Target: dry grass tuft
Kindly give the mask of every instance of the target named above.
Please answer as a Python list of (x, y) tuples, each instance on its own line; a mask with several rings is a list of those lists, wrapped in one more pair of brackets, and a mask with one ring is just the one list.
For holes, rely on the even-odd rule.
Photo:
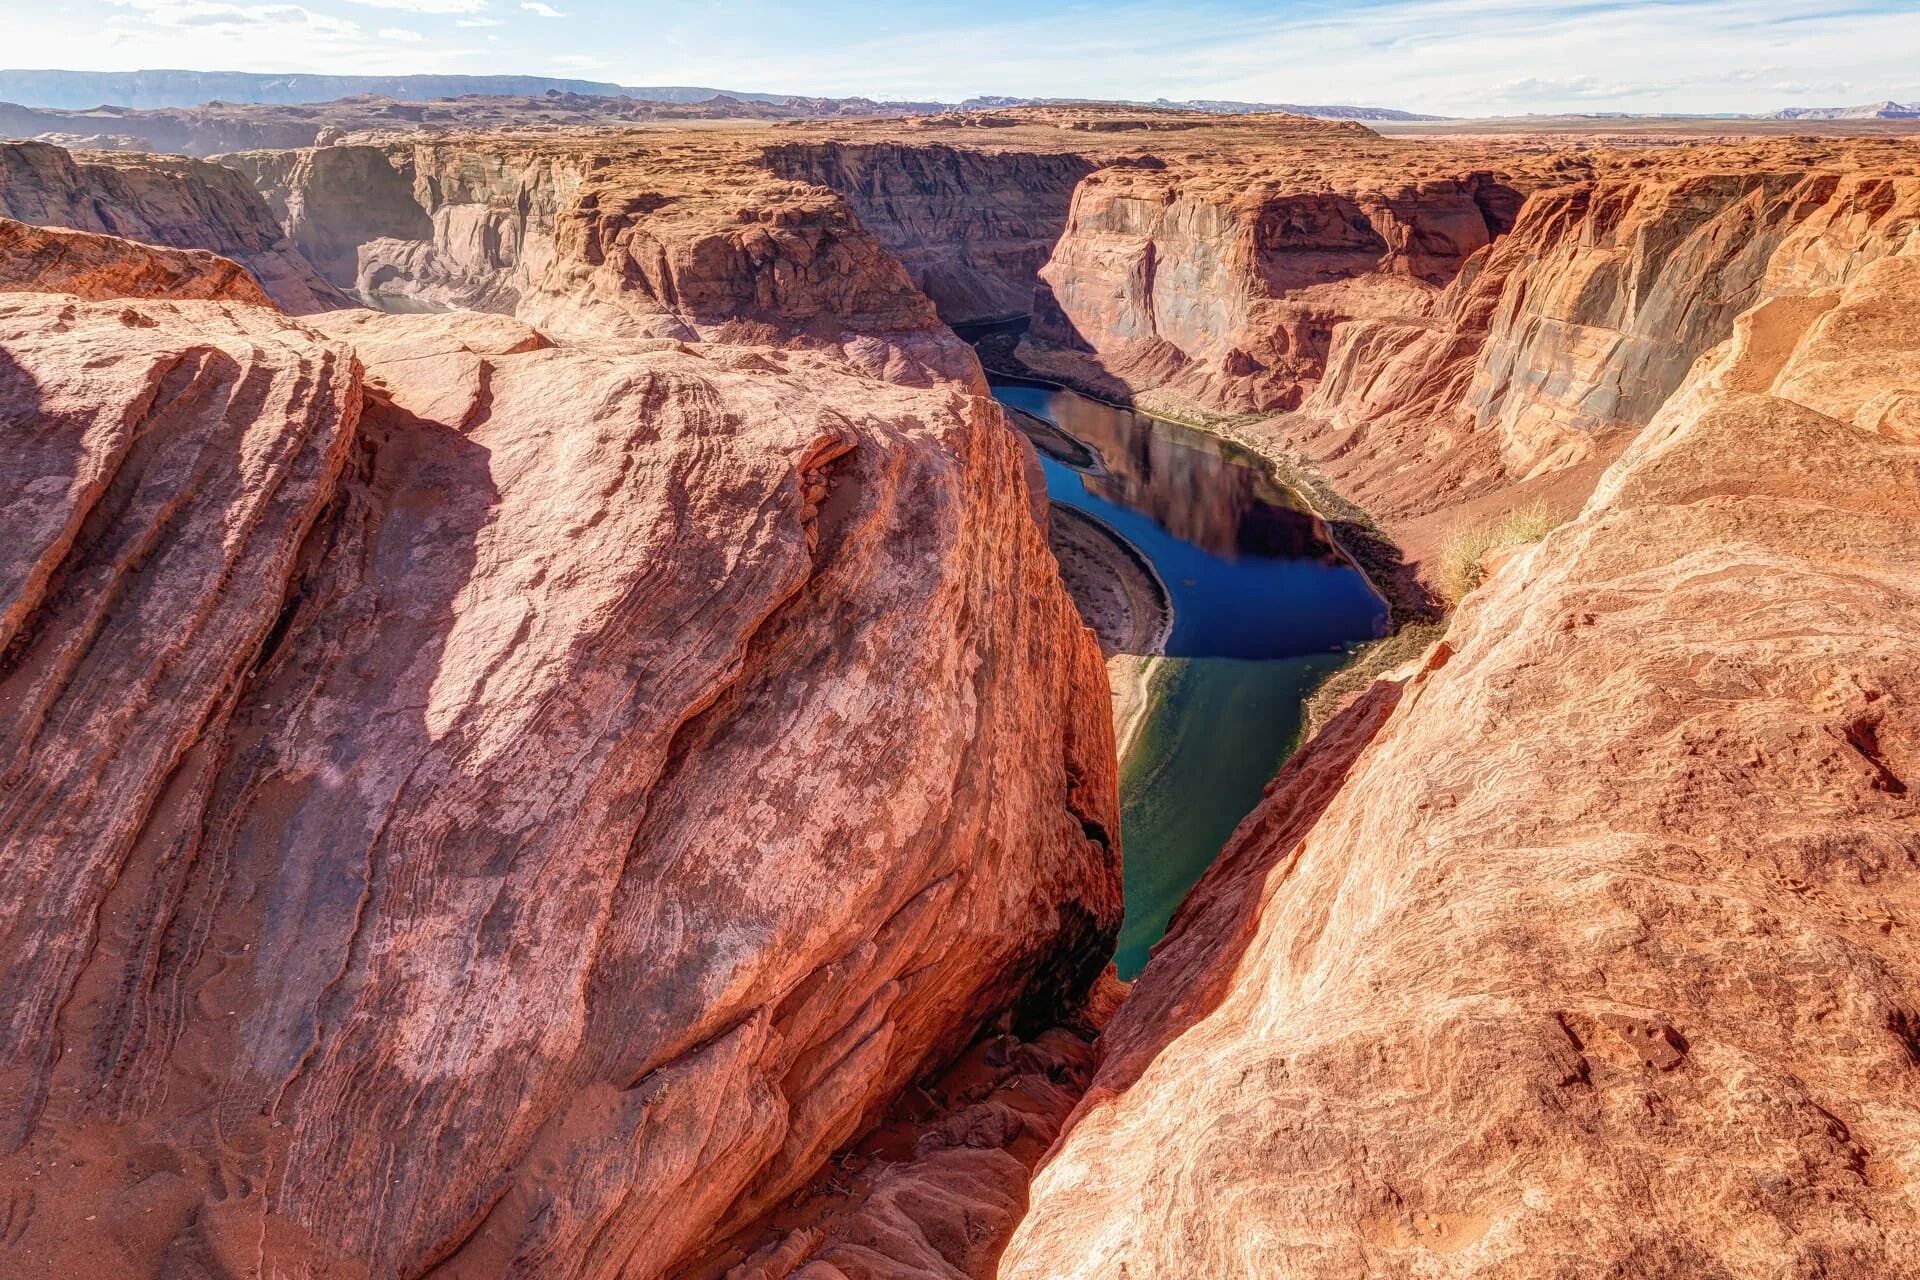
[(1487, 552), (1498, 547), (1526, 545), (1542, 540), (1559, 522), (1543, 504), (1536, 503), (1508, 513), (1496, 522), (1474, 525), (1456, 532), (1441, 550), (1436, 572), (1439, 588), (1449, 601), (1457, 603), (1481, 583), (1483, 575), (1482, 559)]

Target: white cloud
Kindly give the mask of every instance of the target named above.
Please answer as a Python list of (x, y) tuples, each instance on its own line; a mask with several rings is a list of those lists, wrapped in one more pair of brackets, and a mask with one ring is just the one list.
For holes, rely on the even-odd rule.
[(356, 35), (359, 29), (356, 23), (289, 4), (240, 5), (199, 0), (109, 0), (114, 4), (136, 11), (144, 21), (158, 27), (185, 28), (233, 28), (275, 26), (301, 26), (316, 32), (345, 36)]
[(469, 14), (482, 12), (488, 8), (488, 0), (348, 0), (349, 3), (378, 8), (433, 15)]
[(554, 7), (539, 0), (522, 0), (521, 9), (541, 17), (552, 19), (562, 18), (566, 16), (563, 12)]
[(425, 37), (419, 32), (400, 28), (381, 28), (377, 33), (378, 37), (384, 41), (402, 43), (419, 43), (424, 41)]
[(456, 20), (455, 26), (462, 28), (478, 28), (497, 27), (503, 25), (502, 20), (488, 17), (473, 17)]
[[(1394, 0), (1366, 5), (1312, 4), (1250, 12), (1248, 6), (1198, 0), (1173, 12), (1171, 0), (1134, 1), (1087, 14), (1035, 6), (1030, 18), (936, 25), (900, 20), (874, 34), (793, 47), (778, 36), (721, 38), (718, 18), (699, 24), (686, 44), (657, 46), (646, 64), (618, 63), (616, 77), (628, 83), (719, 83), (764, 90), (917, 99), (993, 94), (1122, 98), (1219, 98), (1306, 104), (1359, 103), (1459, 115), (1616, 110), (1664, 111), (1765, 110), (1802, 99), (1779, 84), (1862, 98), (1920, 98), (1920, 6), (1903, 0)], [(1769, 66), (1793, 68), (1790, 75), (1736, 79), (1736, 73)]]

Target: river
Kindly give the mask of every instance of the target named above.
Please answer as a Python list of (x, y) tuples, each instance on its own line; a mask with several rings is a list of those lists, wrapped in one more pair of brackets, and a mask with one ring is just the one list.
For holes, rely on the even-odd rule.
[(994, 376), (993, 394), (1004, 404), (1041, 420), (1072, 439), (1068, 446), (1034, 427), (1051, 501), (1095, 517), (1151, 563), (1172, 602), (1173, 617), (1151, 707), (1122, 764), (1121, 790), (1126, 910), (1116, 961), (1122, 978), (1135, 977), (1175, 911), (1298, 742), (1305, 700), (1319, 680), (1343, 663), (1355, 645), (1385, 633), (1388, 606), (1332, 542), (1323, 523), (1250, 452), (1218, 437), (1048, 386)]

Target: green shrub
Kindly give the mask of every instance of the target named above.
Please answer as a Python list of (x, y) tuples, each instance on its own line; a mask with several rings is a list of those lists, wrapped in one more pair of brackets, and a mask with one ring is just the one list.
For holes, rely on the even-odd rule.
[(1436, 569), (1437, 585), (1450, 602), (1457, 603), (1480, 584), (1483, 575), (1482, 560), (1487, 552), (1498, 547), (1526, 545), (1540, 541), (1559, 523), (1543, 503), (1534, 504), (1511, 511), (1497, 521), (1473, 525), (1456, 532), (1442, 548)]

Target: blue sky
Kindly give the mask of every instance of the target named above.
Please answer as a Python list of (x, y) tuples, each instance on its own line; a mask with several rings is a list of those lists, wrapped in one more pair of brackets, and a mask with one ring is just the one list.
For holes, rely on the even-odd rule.
[(9, 65), (114, 70), (148, 67), (317, 72), (512, 72), (603, 79), (628, 84), (697, 84), (775, 92), (953, 100), (982, 93), (1040, 96), (1222, 98), (1309, 103), (1364, 103), (1451, 114), (1495, 114), (1564, 110), (1759, 110), (1792, 104), (1848, 104), (1886, 98), (1920, 101), (1920, 0), (1368, 0), (1344, 5), (1317, 0), (1135, 0), (1113, 5), (1017, 0), (769, 3), (759, 0), (686, 0), (671, 4), (568, 0), (0, 0)]

